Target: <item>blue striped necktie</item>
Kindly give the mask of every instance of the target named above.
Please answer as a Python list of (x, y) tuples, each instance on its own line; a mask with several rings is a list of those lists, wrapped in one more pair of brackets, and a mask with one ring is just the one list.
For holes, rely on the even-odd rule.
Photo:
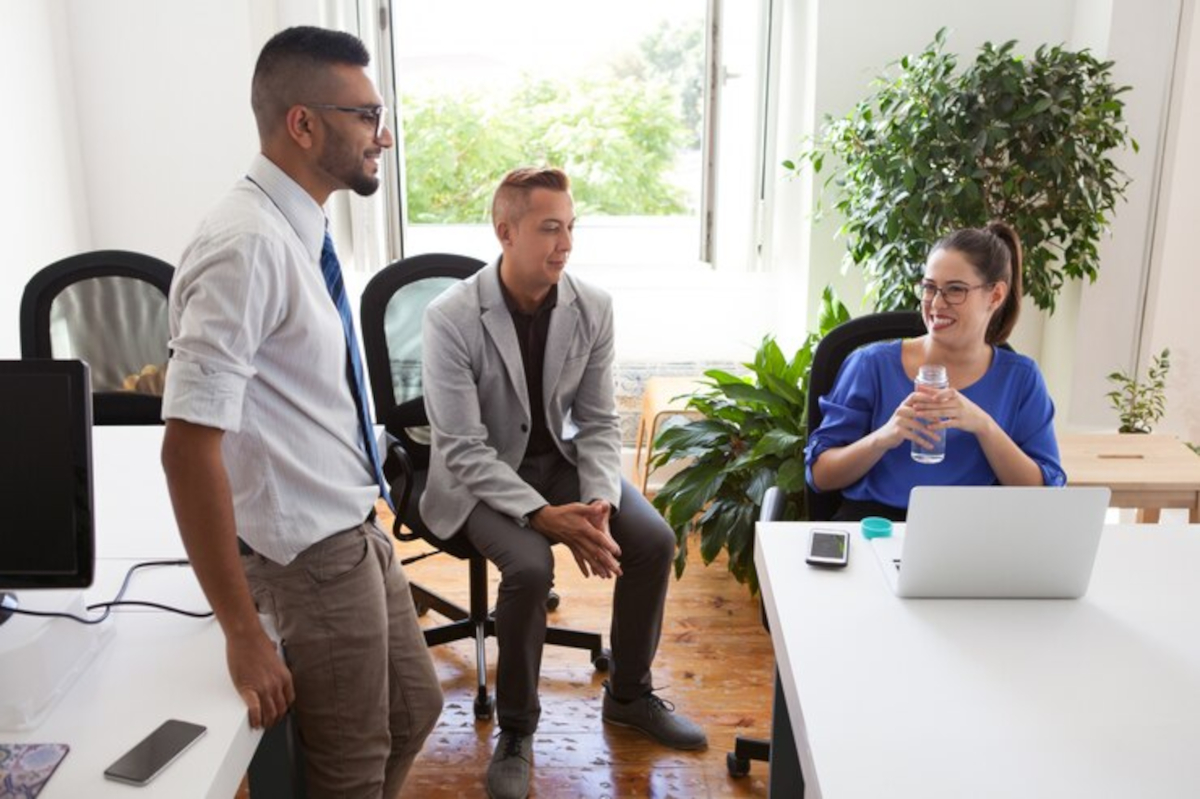
[(349, 303), (339, 263), (330, 234), (326, 231), (320, 259), (321, 270), (329, 293), (341, 318), (348, 352), (347, 367), (347, 379), (357, 407), (361, 433), (366, 451), (380, 489), (380, 493), (390, 507), (395, 511), (384, 476), (367, 405), (362, 361), (359, 350)]

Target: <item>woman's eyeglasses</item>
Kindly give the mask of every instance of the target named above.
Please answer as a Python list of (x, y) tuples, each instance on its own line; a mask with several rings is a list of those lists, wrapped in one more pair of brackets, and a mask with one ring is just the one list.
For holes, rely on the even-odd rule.
[(986, 283), (970, 286), (963, 284), (951, 284), (942, 288), (931, 282), (920, 282), (917, 287), (917, 292), (923, 302), (932, 303), (939, 293), (948, 305), (958, 305), (965, 302), (970, 292), (976, 289), (990, 287), (991, 283)]

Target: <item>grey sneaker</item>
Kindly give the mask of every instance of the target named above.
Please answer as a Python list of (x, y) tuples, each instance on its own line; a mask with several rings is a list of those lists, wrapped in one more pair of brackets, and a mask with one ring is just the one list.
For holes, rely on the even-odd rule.
[(502, 730), (498, 738), (492, 759), (487, 772), (487, 792), (490, 799), (526, 799), (529, 790), (532, 756), (532, 736), (509, 731)]
[(606, 723), (636, 729), (648, 735), (663, 745), (680, 750), (699, 750), (707, 747), (707, 738), (702, 729), (688, 718), (676, 713), (673, 704), (658, 697), (649, 691), (637, 699), (627, 702), (620, 702), (613, 697), (609, 683), (605, 680), (602, 717)]

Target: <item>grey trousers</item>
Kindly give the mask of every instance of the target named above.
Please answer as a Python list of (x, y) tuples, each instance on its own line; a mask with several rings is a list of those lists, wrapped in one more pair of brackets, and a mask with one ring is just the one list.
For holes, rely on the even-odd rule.
[(315, 543), (285, 567), (256, 554), (244, 555), (242, 561), (259, 613), (271, 615), (282, 638), (296, 693), (293, 711), (304, 754), (306, 787), (308, 797), (397, 797), (417, 753), (439, 718), (443, 703), (439, 681), (416, 618), (407, 580), (400, 568), (389, 538), (370, 522)]
[[(546, 596), (553, 583), (554, 567), (551, 541), (533, 529), (524, 527), (481, 502), (470, 514), (463, 532), (475, 547), (500, 570), (501, 578), (495, 616), (499, 654), (497, 672), (497, 710), (500, 729), (533, 735), (541, 715), (538, 682), (547, 621)], [(653, 506), (627, 481), (623, 480), (619, 512), (610, 521), (610, 531), (621, 550), (620, 563), (623, 575), (615, 580), (611, 634), (613, 658), (610, 685), (617, 698), (632, 700), (652, 688), (651, 667), (660, 639), (667, 590), (675, 549), (674, 533)], [(518, 474), (554, 505), (581, 500), (577, 470), (557, 452), (524, 461)]]

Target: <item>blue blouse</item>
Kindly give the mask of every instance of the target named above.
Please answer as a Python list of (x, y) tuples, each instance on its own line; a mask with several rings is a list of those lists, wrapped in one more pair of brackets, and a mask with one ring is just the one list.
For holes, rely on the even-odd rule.
[[(824, 417), (819, 428), (811, 436), (806, 448), (807, 480), (813, 488), (812, 465), (827, 448), (849, 445), (886, 424), (896, 409), (913, 390), (913, 382), (903, 370), (900, 340), (868, 345), (852, 353), (842, 366), (832, 392), (818, 399)], [(1061, 486), (1066, 483), (1053, 430), (1054, 406), (1034, 360), (1001, 348), (993, 348), (993, 360), (985, 375), (961, 393), (986, 412), (1040, 468), (1045, 486)], [(946, 458), (938, 464), (922, 464), (912, 460), (908, 442), (887, 452), (861, 479), (841, 490), (845, 498), (873, 501), (900, 508), (908, 508), (910, 489), (917, 485), (991, 485), (999, 483), (975, 435), (958, 429), (939, 431), (946, 436)]]

